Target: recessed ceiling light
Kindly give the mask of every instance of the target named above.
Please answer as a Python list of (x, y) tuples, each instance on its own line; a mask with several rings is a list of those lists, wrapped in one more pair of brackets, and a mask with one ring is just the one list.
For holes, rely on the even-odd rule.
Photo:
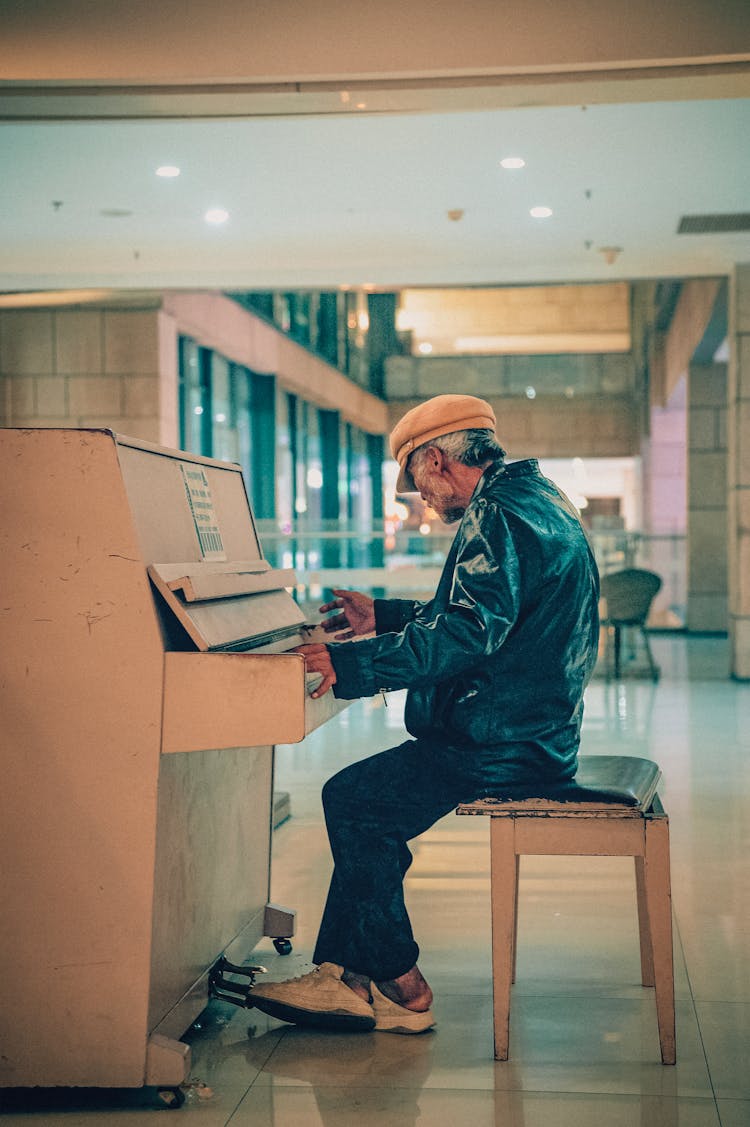
[(432, 353), (433, 349), (433, 345), (429, 342), (424, 341), (419, 343), (418, 347), (418, 351), (422, 354), (426, 355)]
[(523, 158), (517, 157), (506, 157), (499, 162), (504, 169), (519, 169), (525, 167), (525, 162)]
[(212, 208), (206, 211), (204, 217), (205, 221), (210, 224), (217, 225), (225, 223), (229, 219), (229, 214), (225, 209), (216, 207), (218, 208)]
[(549, 218), (553, 213), (551, 208), (544, 206), (535, 206), (530, 209), (530, 215), (535, 218)]
[(162, 178), (174, 178), (179, 176), (181, 171), (179, 167), (172, 165), (164, 165), (156, 168), (156, 175)]

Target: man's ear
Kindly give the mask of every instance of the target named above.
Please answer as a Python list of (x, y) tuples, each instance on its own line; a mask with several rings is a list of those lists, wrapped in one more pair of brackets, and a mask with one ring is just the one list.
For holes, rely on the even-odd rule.
[(435, 446), (428, 446), (426, 454), (428, 466), (433, 470), (443, 470), (445, 463), (445, 456), (443, 451), (439, 448)]

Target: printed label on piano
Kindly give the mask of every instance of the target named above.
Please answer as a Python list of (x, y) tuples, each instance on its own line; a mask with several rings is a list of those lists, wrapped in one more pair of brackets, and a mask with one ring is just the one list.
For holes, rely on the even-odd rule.
[(207, 476), (204, 470), (199, 465), (182, 462), (180, 466), (188, 500), (194, 523), (200, 549), (203, 559), (213, 561), (225, 561), (227, 557), (214, 507), (213, 500)]

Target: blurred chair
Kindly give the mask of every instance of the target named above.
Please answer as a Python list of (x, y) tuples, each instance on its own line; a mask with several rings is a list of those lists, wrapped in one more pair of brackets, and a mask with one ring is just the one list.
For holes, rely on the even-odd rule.
[(646, 623), (652, 602), (662, 585), (662, 580), (656, 573), (643, 569), (630, 568), (601, 576), (601, 595), (606, 601), (606, 613), (602, 618), (602, 625), (607, 628), (606, 656), (607, 672), (609, 672), (610, 627), (614, 636), (614, 677), (619, 679), (621, 672), (621, 656), (622, 630), (626, 627), (636, 628), (641, 634), (644, 644), (652, 679), (658, 681), (659, 670), (654, 661), (649, 642)]

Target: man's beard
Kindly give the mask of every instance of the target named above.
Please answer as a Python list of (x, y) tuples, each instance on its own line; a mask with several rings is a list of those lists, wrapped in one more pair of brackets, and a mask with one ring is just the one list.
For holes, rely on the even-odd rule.
[(438, 514), (443, 522), (447, 524), (451, 524), (454, 523), (462, 518), (465, 512), (465, 508), (454, 507), (446, 509), (444, 512)]

